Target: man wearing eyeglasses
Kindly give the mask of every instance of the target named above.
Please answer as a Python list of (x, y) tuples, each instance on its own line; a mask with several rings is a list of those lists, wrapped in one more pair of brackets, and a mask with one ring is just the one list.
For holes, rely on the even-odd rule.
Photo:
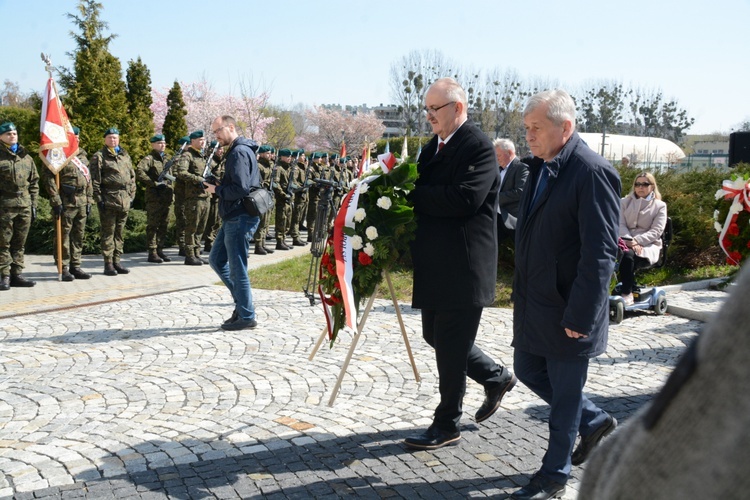
[(256, 156), (258, 145), (252, 140), (239, 136), (235, 119), (231, 116), (225, 115), (215, 119), (212, 124), (212, 132), (221, 146), (225, 148), (225, 172), (219, 185), (203, 184), (207, 192), (219, 196), (219, 215), (223, 221), (210, 252), (209, 259), (210, 266), (219, 276), (232, 295), (235, 308), (231, 317), (220, 326), (224, 330), (240, 330), (256, 328), (257, 324), (247, 266), (249, 242), (258, 226), (260, 220), (259, 216), (249, 216), (241, 201), (250, 193), (251, 187), (260, 186), (261, 182)]
[[(557, 498), (563, 495), (572, 466), (583, 463), (597, 444), (617, 426), (616, 420), (589, 400), (583, 393), (590, 358), (600, 355), (606, 350), (609, 316), (609, 285), (616, 257), (620, 207), (620, 179), (614, 168), (585, 144), (575, 131), (576, 108), (573, 99), (563, 89), (540, 92), (530, 98), (523, 113), (527, 142), (534, 156), (529, 164), (530, 174), (519, 207), (516, 234), (515, 272), (513, 288), (514, 314), (513, 327), (514, 369), (518, 379), (550, 406), (548, 445), (540, 468), (532, 477), (528, 485), (512, 494), (512, 499), (538, 499)], [(573, 449), (578, 433), (582, 436), (577, 449)]]
[(502, 398), (516, 383), (516, 379), (506, 368), (499, 365), (474, 344), (483, 308), (494, 302), (497, 259), (497, 203), (500, 179), (492, 143), (480, 129), (468, 121), (466, 93), (453, 78), (441, 78), (431, 85), (425, 96), (427, 118), (435, 135), (423, 150), (418, 163), (419, 178), (410, 196), (417, 216), (417, 226), (412, 251), (414, 269), (412, 306), (421, 310), (423, 338), (435, 351), (439, 380), (440, 403), (435, 411), (432, 425), (424, 432), (404, 439), (407, 447), (418, 449), (434, 449), (456, 443), (460, 438), (459, 426), (467, 375), (484, 387), (486, 398), (474, 417), (477, 422), (486, 421), (498, 408)]

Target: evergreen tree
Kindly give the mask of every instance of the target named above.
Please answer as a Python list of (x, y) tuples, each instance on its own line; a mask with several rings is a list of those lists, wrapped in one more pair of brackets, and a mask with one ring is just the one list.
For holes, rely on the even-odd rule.
[(174, 150), (179, 149), (178, 140), (189, 133), (186, 120), (187, 112), (181, 88), (177, 80), (167, 95), (167, 112), (162, 130), (168, 146)]
[(73, 70), (60, 69), (60, 83), (66, 95), (64, 102), (72, 123), (81, 128), (80, 138), (83, 147), (92, 152), (103, 147), (103, 133), (107, 128), (116, 127), (120, 129), (123, 143), (127, 143), (129, 130), (125, 128), (128, 124), (128, 110), (125, 84), (122, 78), (121, 62), (109, 52), (109, 44), (117, 35), (104, 36), (104, 30), (108, 28), (108, 24), (99, 18), (103, 5), (93, 0), (80, 0), (77, 14), (67, 14), (80, 33), (70, 33), (77, 46), (75, 50), (68, 54), (74, 61)]
[(130, 121), (128, 142), (125, 146), (134, 161), (138, 161), (151, 151), (149, 139), (154, 134), (154, 115), (150, 108), (152, 103), (150, 71), (138, 56), (137, 61), (129, 61), (126, 73), (127, 90), (126, 94)]

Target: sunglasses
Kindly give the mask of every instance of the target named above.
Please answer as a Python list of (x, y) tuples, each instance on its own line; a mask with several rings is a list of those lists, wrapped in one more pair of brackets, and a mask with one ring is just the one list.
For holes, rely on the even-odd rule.
[(642, 182), (638, 183), (634, 183), (634, 186), (637, 187), (646, 187), (651, 186), (651, 183), (645, 182)]

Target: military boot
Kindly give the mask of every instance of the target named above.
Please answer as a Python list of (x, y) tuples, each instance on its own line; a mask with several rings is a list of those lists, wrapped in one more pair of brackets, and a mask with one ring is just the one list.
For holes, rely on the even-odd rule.
[(295, 246), (306, 246), (307, 244), (308, 243), (304, 242), (298, 238), (294, 238), (292, 242), (292, 245)]
[(0, 278), (0, 291), (10, 290), (10, 277), (8, 276), (3, 276), (1, 277)]
[(210, 252), (212, 247), (212, 242), (210, 241), (205, 241), (204, 247), (204, 251), (206, 252)]
[(91, 274), (85, 272), (79, 267), (70, 266), (69, 272), (77, 279), (81, 279), (85, 280), (91, 278)]
[(276, 250), (291, 250), (291, 247), (287, 246), (284, 242), (283, 240), (277, 240)]
[(11, 275), (10, 280), (10, 287), (31, 287), (35, 286), (36, 282), (25, 278), (20, 274), (16, 275)]
[(149, 252), (148, 258), (148, 262), (153, 263), (162, 263), (164, 262), (162, 258), (158, 255), (156, 250), (152, 248)]
[(197, 258), (204, 264), (208, 265), (209, 263), (208, 259), (201, 257), (201, 251), (198, 249), (196, 249), (195, 252)]
[(111, 262), (105, 262), (104, 270), (104, 274), (107, 276), (117, 276), (118, 273)]
[(63, 268), (61, 278), (62, 281), (69, 282), (74, 281), (75, 279), (74, 275), (69, 272), (68, 269)]
[(203, 261), (197, 257), (196, 257), (195, 253), (197, 253), (192, 249), (186, 249), (186, 257), (184, 263), (185, 265), (198, 266), (203, 265)]
[(168, 257), (163, 251), (163, 249), (159, 248), (157, 248), (156, 252), (159, 258), (161, 258), (163, 262), (171, 262), (171, 258)]
[(186, 255), (186, 251), (184, 247), (180, 247), (178, 252), (178, 256), (183, 257), (187, 256)]
[(130, 271), (121, 265), (120, 262), (114, 262), (113, 265), (114, 269), (116, 270), (117, 274), (128, 274)]

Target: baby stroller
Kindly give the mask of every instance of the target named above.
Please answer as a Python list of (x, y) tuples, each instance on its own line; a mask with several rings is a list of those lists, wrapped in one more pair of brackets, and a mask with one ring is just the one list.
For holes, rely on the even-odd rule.
[[(609, 298), (610, 321), (616, 325), (623, 321), (625, 311), (644, 310), (652, 310), (658, 315), (663, 315), (667, 310), (666, 292), (658, 287), (644, 287), (635, 283), (633, 290), (634, 304), (626, 305), (621, 293), (621, 282), (617, 282)], [(651, 265), (644, 259), (636, 259), (636, 271), (638, 270), (663, 267), (666, 262), (666, 255), (672, 239), (672, 218), (667, 218), (665, 229), (661, 236), (662, 246), (658, 261)], [(623, 254), (619, 249), (615, 272), (616, 277)]]

